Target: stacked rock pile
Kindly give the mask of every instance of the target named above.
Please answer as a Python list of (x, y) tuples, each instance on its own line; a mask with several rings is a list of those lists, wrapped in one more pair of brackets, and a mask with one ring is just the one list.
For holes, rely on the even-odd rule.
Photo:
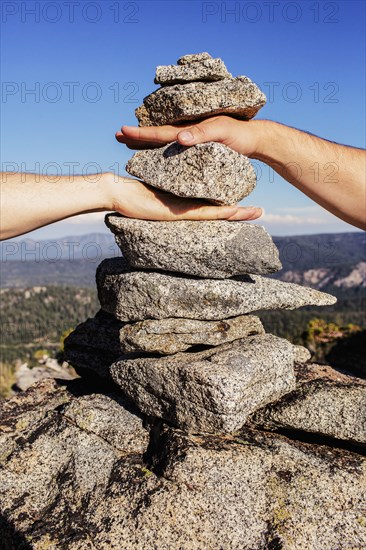
[[(166, 222), (136, 220), (112, 214), (106, 217), (106, 224), (114, 234), (124, 257), (104, 260), (97, 270), (97, 285), (102, 311), (77, 328), (66, 342), (66, 359), (76, 367), (96, 370), (100, 374), (111, 378), (137, 405), (143, 413), (164, 419), (185, 430), (193, 432), (228, 433), (237, 431), (255, 411), (277, 400), (295, 388), (294, 364), (298, 351), (289, 341), (266, 333), (259, 318), (251, 313), (265, 309), (292, 309), (307, 305), (327, 305), (336, 302), (333, 296), (294, 284), (281, 282), (264, 276), (281, 269), (278, 251), (270, 236), (261, 226), (243, 222), (211, 221), (188, 221)], [(157, 67), (155, 82), (162, 86), (146, 98), (136, 112), (140, 125), (159, 125), (197, 120), (217, 114), (228, 114), (243, 119), (252, 118), (265, 102), (265, 96), (248, 77), (232, 77), (221, 60), (204, 53), (180, 57), (177, 66)], [(137, 152), (127, 164), (127, 172), (152, 186), (182, 197), (199, 198), (218, 204), (233, 204), (248, 196), (255, 186), (255, 173), (249, 159), (219, 143), (206, 143), (187, 148), (175, 142), (160, 148)]]

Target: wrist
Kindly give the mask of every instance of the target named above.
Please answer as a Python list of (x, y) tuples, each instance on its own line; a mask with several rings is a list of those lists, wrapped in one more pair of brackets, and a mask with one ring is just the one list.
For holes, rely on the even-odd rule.
[(267, 120), (252, 120), (248, 122), (252, 123), (251, 124), (253, 144), (253, 152), (251, 157), (257, 160), (263, 161), (268, 158), (270, 148), (269, 144), (271, 144), (273, 137), (273, 129), (274, 122)]
[(104, 210), (112, 211), (116, 209), (116, 205), (117, 201), (116, 196), (121, 194), (121, 186), (123, 186), (123, 178), (114, 173), (110, 172), (106, 172), (101, 175), (100, 186), (100, 198), (101, 204)]

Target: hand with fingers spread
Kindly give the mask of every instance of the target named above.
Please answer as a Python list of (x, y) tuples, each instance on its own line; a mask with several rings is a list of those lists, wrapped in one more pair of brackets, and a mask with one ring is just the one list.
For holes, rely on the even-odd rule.
[(136, 127), (124, 126), (116, 135), (117, 140), (132, 149), (143, 149), (162, 146), (169, 142), (176, 141), (183, 145), (190, 146), (211, 141), (219, 142), (246, 156), (265, 162), (285, 179), (323, 207), (345, 221), (362, 229), (366, 229), (366, 155), (364, 150), (334, 143), (305, 132), (269, 120), (258, 120), (242, 121), (226, 116), (216, 116), (202, 121), (178, 126), (144, 127)]

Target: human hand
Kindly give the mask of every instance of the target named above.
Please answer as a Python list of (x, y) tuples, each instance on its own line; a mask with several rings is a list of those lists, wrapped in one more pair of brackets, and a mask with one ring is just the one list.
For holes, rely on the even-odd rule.
[(123, 126), (120, 132), (116, 132), (116, 139), (121, 143), (126, 144), (129, 149), (143, 149), (161, 147), (170, 142), (177, 141), (183, 145), (189, 146), (201, 143), (213, 141), (219, 142), (248, 157), (256, 158), (260, 148), (260, 141), (263, 125), (266, 121), (240, 121), (228, 116), (216, 116), (193, 124), (144, 127)]
[(114, 210), (128, 217), (149, 220), (162, 220), (166, 221), (187, 220), (253, 220), (259, 218), (262, 213), (261, 208), (252, 207), (226, 206), (215, 206), (202, 200), (182, 198), (154, 188), (132, 178), (120, 177), (116, 180), (116, 176), (110, 174), (105, 186), (107, 210)]

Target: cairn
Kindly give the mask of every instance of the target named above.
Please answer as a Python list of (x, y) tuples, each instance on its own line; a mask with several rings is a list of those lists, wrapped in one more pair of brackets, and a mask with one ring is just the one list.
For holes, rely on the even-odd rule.
[[(254, 412), (295, 389), (294, 363), (300, 350), (285, 339), (266, 333), (260, 319), (252, 313), (260, 310), (292, 309), (307, 305), (329, 305), (336, 301), (333, 296), (311, 289), (265, 277), (281, 268), (278, 251), (270, 236), (263, 227), (245, 222), (211, 221), (187, 221), (165, 222), (130, 219), (117, 214), (108, 214), (106, 221), (124, 257), (104, 260), (97, 269), (97, 283), (101, 312), (75, 329), (65, 343), (66, 358), (75, 368), (91, 370), (112, 379), (143, 413), (163, 419), (188, 432), (232, 433), (238, 430)], [(265, 103), (266, 97), (247, 76), (232, 77), (221, 60), (202, 53), (181, 57), (175, 66), (157, 67), (155, 81), (162, 86), (144, 99), (143, 105), (135, 111), (141, 126), (197, 121), (218, 114), (227, 114), (243, 120), (252, 118)], [(185, 147), (175, 142), (160, 148), (137, 152), (127, 163), (127, 171), (151, 186), (181, 197), (203, 199), (215, 204), (234, 204), (250, 194), (256, 183), (255, 171), (248, 158), (217, 142)]]

